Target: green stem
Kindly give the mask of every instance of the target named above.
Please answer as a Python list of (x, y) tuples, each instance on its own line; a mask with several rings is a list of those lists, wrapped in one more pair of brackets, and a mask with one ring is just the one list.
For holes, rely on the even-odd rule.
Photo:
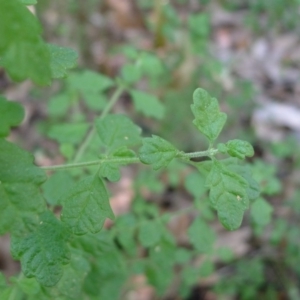
[(113, 163), (124, 164), (124, 165), (132, 163), (136, 163), (140, 162), (139, 158), (135, 157), (131, 158), (109, 158), (97, 160), (86, 162), (74, 163), (62, 165), (45, 166), (40, 168), (47, 170), (62, 170), (75, 168), (84, 167), (88, 167), (97, 165), (101, 165), (103, 163)]
[[(21, 291), (19, 288), (18, 284), (15, 282), (11, 293), (10, 294), (8, 300), (14, 300), (19, 298)], [(20, 272), (17, 280), (20, 281), (24, 278), (25, 278), (24, 274), (21, 272)]]
[[(114, 163), (126, 165), (126, 164), (137, 163), (141, 161), (138, 157), (128, 158), (109, 157), (101, 159), (92, 161), (84, 162), (76, 162), (69, 164), (57, 165), (40, 167), (45, 170), (56, 170), (69, 169), (83, 167), (88, 167), (102, 164), (103, 163)], [(192, 158), (208, 156), (212, 156), (216, 154), (218, 151), (217, 149), (208, 149), (210, 150), (188, 153), (180, 152), (177, 156), (177, 158), (186, 160)]]
[[(77, 163), (82, 157), (87, 148), (94, 136), (96, 132), (95, 126), (93, 124), (85, 138), (85, 139), (79, 148), (76, 154), (75, 153), (74, 163)], [(105, 117), (109, 112), (117, 101), (124, 90), (125, 88), (121, 85), (120, 84), (111, 97), (108, 103), (102, 112), (99, 118), (101, 119)]]
[(193, 158), (209, 156), (214, 156), (218, 151), (218, 149), (209, 149), (205, 151), (201, 151), (189, 153), (180, 152), (178, 155), (178, 158), (189, 158), (187, 159)]

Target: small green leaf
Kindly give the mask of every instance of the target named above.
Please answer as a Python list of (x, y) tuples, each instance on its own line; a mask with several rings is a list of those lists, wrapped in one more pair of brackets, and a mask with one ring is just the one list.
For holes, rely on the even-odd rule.
[(194, 220), (194, 221), (188, 230), (188, 235), (189, 239), (192, 244), (199, 252), (203, 253), (207, 253), (207, 254), (212, 252), (214, 243), (216, 239), (216, 235), (214, 231), (203, 221), (199, 217)]
[(160, 240), (162, 233), (162, 226), (159, 222), (155, 221), (146, 221), (142, 222), (139, 228), (138, 238), (143, 247), (151, 247), (156, 245)]
[(13, 256), (21, 261), (22, 271), (27, 277), (36, 277), (37, 281), (43, 285), (49, 287), (54, 286), (59, 281), (62, 276), (63, 270), (63, 265), (69, 263), (69, 251), (66, 245), (66, 241), (68, 236), (67, 232), (64, 226), (57, 220), (53, 214), (49, 212), (45, 212), (41, 217), (40, 225), (37, 227), (36, 231), (27, 236), (26, 238), (18, 240), (13, 240), (12, 249)]
[(99, 169), (99, 176), (104, 177), (106, 177), (109, 181), (114, 182), (119, 181), (121, 177), (121, 175), (118, 164), (110, 163), (103, 162), (100, 166)]
[(47, 107), (48, 105), (48, 112), (51, 117), (63, 117), (66, 115), (69, 108), (71, 104), (71, 100), (70, 95), (67, 94), (67, 93), (63, 93), (54, 96), (50, 98)]
[(85, 123), (69, 123), (67, 124), (58, 124), (51, 126), (47, 134), (49, 137), (55, 140), (60, 143), (66, 143), (75, 144), (75, 145), (81, 142), (85, 135), (88, 129), (89, 125)]
[(218, 161), (213, 161), (213, 165), (211, 170), (208, 176), (206, 181), (206, 185), (210, 188), (210, 201), (212, 205), (218, 212), (218, 216), (220, 221), (226, 229), (232, 230), (237, 229), (241, 224), (244, 212), (248, 208), (249, 204), (249, 199), (247, 194), (247, 190), (249, 186), (246, 180), (241, 176), (235, 173), (230, 171), (225, 165)]
[(165, 108), (158, 99), (158, 98), (153, 95), (149, 94), (139, 91), (135, 90), (131, 90), (130, 93), (132, 97), (136, 111), (139, 112), (143, 113), (144, 115), (148, 117), (152, 117), (161, 120), (164, 116), (165, 112)]
[(98, 73), (92, 71), (86, 70), (86, 71), (70, 74), (67, 80), (69, 84), (69, 88), (80, 91), (84, 93), (97, 93), (102, 92), (106, 90), (114, 85), (114, 82), (108, 77)]
[(105, 107), (107, 103), (107, 98), (105, 94), (101, 93), (95, 93), (83, 91), (83, 99), (88, 107), (89, 108), (92, 110), (98, 111), (102, 111)]
[(230, 156), (240, 158), (238, 159), (243, 159), (246, 157), (244, 156), (250, 157), (254, 155), (254, 150), (251, 144), (246, 141), (235, 139), (236, 140), (231, 140), (226, 143), (227, 151)]
[(152, 134), (152, 138), (143, 138), (143, 145), (140, 149), (139, 153), (139, 157), (142, 163), (151, 164), (154, 170), (158, 170), (158, 169), (166, 167), (179, 152), (174, 146), (167, 141), (157, 136), (153, 135)]
[(122, 77), (128, 84), (132, 84), (138, 81), (141, 77), (141, 71), (137, 65), (127, 64), (126, 64), (122, 67), (121, 72)]
[(11, 78), (16, 81), (22, 81), (28, 78), (32, 80), (37, 84), (45, 85), (51, 83), (50, 54), (47, 46), (43, 41), (41, 37), (41, 28), (35, 16), (23, 5), (17, 0), (12, 0), (8, 1), (0, 0), (0, 34), (1, 38), (0, 43), (0, 49), (1, 65), (4, 67)]
[(45, 172), (33, 164), (33, 156), (29, 153), (19, 148), (15, 145), (0, 138), (0, 224), (0, 234), (3, 234), (9, 231), (19, 235), (26, 231), (30, 230), (31, 226), (38, 222), (38, 216), (45, 208), (45, 204), (39, 190), (40, 186), (46, 179)]
[(99, 136), (104, 145), (108, 147), (110, 151), (114, 151), (118, 149), (123, 146), (133, 146), (139, 144), (141, 141), (140, 135), (141, 129), (130, 120), (130, 119), (123, 115), (108, 115), (104, 118), (98, 118), (95, 122), (96, 128)]
[(61, 220), (69, 227), (72, 232), (79, 235), (89, 233), (87, 232), (94, 233), (99, 232), (102, 228), (106, 218), (115, 219), (109, 203), (109, 197), (103, 182), (98, 176), (89, 176), (78, 183), (65, 194), (61, 201), (63, 204), (63, 209), (61, 215)]
[(251, 209), (251, 217), (254, 222), (259, 225), (264, 226), (270, 223), (271, 219), (271, 216), (273, 212), (273, 208), (266, 200), (262, 198), (259, 198), (252, 204)]
[(48, 49), (50, 53), (50, 65), (52, 74), (52, 78), (63, 78), (67, 76), (67, 69), (73, 68), (75, 67), (77, 63), (78, 55), (75, 50), (71, 49), (72, 48), (60, 47), (52, 44), (48, 44)]
[(9, 135), (10, 128), (19, 125), (22, 121), (24, 117), (24, 110), (22, 106), (18, 103), (17, 102), (9, 101), (5, 98), (0, 96), (0, 117), (1, 115), (0, 122), (0, 137), (4, 137), (8, 135)]
[(194, 104), (190, 106), (195, 118), (193, 122), (200, 132), (202, 132), (208, 139), (212, 144), (220, 133), (227, 119), (227, 115), (219, 110), (219, 106), (218, 102), (216, 98), (213, 98), (204, 90), (198, 87), (193, 94)]

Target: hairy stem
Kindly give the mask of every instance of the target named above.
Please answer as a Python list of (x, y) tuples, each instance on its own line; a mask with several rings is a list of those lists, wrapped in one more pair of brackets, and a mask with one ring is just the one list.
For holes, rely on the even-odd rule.
[(214, 156), (218, 151), (218, 149), (213, 149), (213, 148), (205, 151), (201, 151), (188, 153), (180, 152), (178, 155), (179, 158), (193, 158), (209, 156)]
[[(76, 153), (74, 159), (74, 163), (76, 163), (80, 160), (94, 136), (96, 132), (95, 126), (93, 125), (92, 125), (86, 137)], [(109, 112), (117, 101), (124, 90), (125, 88), (121, 85), (120, 84), (111, 97), (108, 103), (102, 112), (100, 116), (100, 118), (104, 118)]]
[(75, 163), (60, 165), (47, 166), (41, 167), (42, 169), (47, 170), (62, 170), (83, 167), (88, 167), (93, 166), (100, 165), (103, 163), (115, 163), (127, 165), (126, 164), (136, 163), (140, 162), (139, 158), (135, 157), (131, 158), (108, 158), (97, 160), (85, 162)]

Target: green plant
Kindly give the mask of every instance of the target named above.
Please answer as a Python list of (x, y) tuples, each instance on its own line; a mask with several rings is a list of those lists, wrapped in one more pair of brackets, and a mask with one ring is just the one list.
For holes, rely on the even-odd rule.
[[(34, 163), (34, 156), (8, 140), (10, 128), (20, 124), (25, 116), (22, 106), (1, 96), (0, 101), (0, 234), (10, 233), (11, 239), (11, 250), (13, 257), (21, 262), (22, 272), (7, 283), (4, 276), (0, 277), (0, 299), (117, 299), (127, 294), (131, 290), (130, 278), (135, 274), (144, 273), (159, 295), (165, 294), (173, 276), (174, 265), (181, 265), (183, 277), (180, 292), (184, 297), (198, 277), (206, 277), (213, 272), (213, 255), (221, 250), (214, 247), (215, 233), (208, 223), (215, 217), (212, 208), (217, 211), (220, 222), (229, 230), (237, 229), (241, 224), (245, 210), (259, 195), (259, 186), (253, 178), (249, 167), (241, 162), (246, 158), (254, 155), (253, 148), (248, 142), (236, 139), (223, 143), (215, 144), (227, 118), (226, 114), (220, 111), (218, 101), (201, 88), (195, 89), (191, 109), (194, 116), (193, 123), (209, 143), (206, 150), (185, 153), (158, 135), (141, 138), (141, 128), (125, 115), (111, 113), (112, 108), (125, 90), (131, 95), (136, 111), (153, 118), (162, 119), (164, 115), (164, 108), (155, 95), (137, 90), (134, 85), (143, 76), (148, 76), (153, 81), (165, 71), (158, 58), (148, 53), (134, 53), (133, 63), (123, 66), (121, 76), (115, 80), (91, 71), (73, 73), (66, 79), (63, 91), (49, 102), (49, 111), (56, 122), (46, 129), (48, 136), (59, 142), (61, 153), (68, 159), (68, 164), (46, 167), (37, 167)], [(41, 37), (41, 30), (35, 17), (24, 6), (36, 1), (0, 0), (0, 63), (14, 81), (29, 79), (40, 85), (50, 84), (52, 79), (66, 77), (66, 70), (75, 66), (76, 54), (73, 50), (46, 44)], [(106, 179), (113, 182), (121, 178), (120, 168), (131, 163), (140, 163), (151, 166), (154, 171), (160, 171), (169, 166), (174, 170), (180, 170), (184, 166), (192, 166), (196, 172), (191, 171), (185, 182), (187, 189), (195, 198), (194, 203), (181, 211), (177, 211), (172, 214), (161, 214), (156, 206), (146, 202), (142, 195), (137, 194), (133, 204), (133, 211), (116, 219), (110, 229), (104, 228), (105, 219), (115, 220), (109, 201), (109, 193), (106, 187)], [(172, 218), (193, 210), (197, 211), (197, 215), (187, 231), (191, 249), (179, 247), (167, 227)], [(91, 125), (82, 113), (72, 114), (68, 124), (63, 118), (69, 110), (76, 110), (81, 99), (89, 109), (102, 112)], [(201, 265), (191, 266), (193, 259), (201, 252), (205, 258)], [(203, 22), (203, 18), (190, 18), (190, 27), (198, 27), (194, 23)], [(138, 257), (139, 248), (147, 249), (148, 255)], [(168, 175), (170, 182), (176, 182), (176, 177)], [(154, 176), (152, 185), (159, 190)], [(49, 179), (44, 171), (51, 171)], [(113, 92), (108, 100), (108, 89)], [(145, 179), (141, 182), (151, 184)], [(198, 162), (199, 157), (206, 159)]]

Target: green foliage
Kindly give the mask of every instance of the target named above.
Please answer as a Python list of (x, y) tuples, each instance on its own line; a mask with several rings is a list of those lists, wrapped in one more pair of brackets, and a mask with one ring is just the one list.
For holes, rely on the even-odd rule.
[[(126, 91), (133, 101), (134, 111), (144, 116), (163, 121), (167, 110), (157, 95), (165, 95), (158, 87), (174, 83), (166, 73), (177, 68), (179, 59), (173, 56), (165, 60), (152, 53), (128, 47), (123, 51), (129, 61), (122, 67), (119, 78), (114, 80), (107, 76), (90, 70), (78, 71), (68, 74), (69, 69), (76, 65), (77, 55), (74, 50), (45, 43), (41, 38), (42, 32), (36, 17), (24, 6), (35, 4), (35, 1), (0, 0), (0, 62), (14, 82), (29, 79), (40, 85), (50, 84), (53, 78), (66, 78), (59, 94), (52, 97), (48, 103), (48, 112), (52, 121), (43, 128), (47, 136), (55, 140), (61, 152), (68, 160), (67, 164), (40, 168), (33, 164), (33, 156), (4, 138), (9, 136), (10, 128), (20, 124), (24, 116), (24, 109), (18, 104), (0, 96), (0, 234), (11, 233), (11, 250), (13, 257), (21, 262), (22, 272), (18, 277), (11, 277), (8, 283), (0, 274), (0, 299), (120, 299), (129, 296), (131, 279), (137, 274), (143, 274), (158, 296), (164, 296), (174, 277), (174, 271), (180, 266), (182, 277), (179, 288), (181, 295), (187, 296), (189, 290), (199, 279), (210, 276), (214, 271), (214, 256), (218, 256), (222, 261), (232, 261), (232, 251), (216, 247), (217, 234), (210, 224), (215, 220), (214, 208), (224, 228), (231, 230), (237, 229), (241, 224), (245, 210), (253, 203), (250, 215), (253, 227), (262, 228), (270, 221), (272, 209), (266, 200), (259, 198), (260, 187), (254, 178), (262, 185), (263, 176), (259, 177), (262, 166), (257, 163), (251, 169), (243, 164), (242, 160), (255, 154), (249, 142), (234, 139), (215, 147), (215, 143), (225, 124), (228, 115), (220, 111), (218, 101), (201, 88), (195, 89), (191, 109), (194, 116), (193, 123), (209, 142), (209, 148), (200, 151), (187, 153), (176, 148), (173, 144), (157, 135), (141, 138), (142, 129), (150, 130), (145, 123), (137, 125), (125, 115), (111, 113), (112, 108), (122, 92)], [(143, 170), (138, 169), (134, 186), (135, 197), (131, 211), (115, 219), (105, 178), (112, 182), (122, 179), (120, 168), (131, 163), (141, 163)], [(163, 214), (160, 208), (147, 198), (162, 192), (167, 184), (176, 190), (179, 185), (194, 198), (190, 206), (179, 211)], [(187, 17), (188, 38), (193, 52), (205, 53), (204, 44), (210, 33), (209, 18), (207, 14), (197, 14)], [(175, 29), (182, 24), (173, 6), (167, 5), (162, 8), (163, 24), (157, 31), (157, 44), (176, 39)], [(176, 216), (193, 211), (193, 218), (187, 231), (184, 245), (179, 246), (169, 228)], [(157, 88), (156, 92), (141, 92), (138, 87), (146, 81), (146, 91)], [(258, 262), (252, 269), (260, 276), (262, 271)], [(249, 278), (245, 276), (238, 284), (243, 288)], [(43, 169), (54, 171), (47, 178)], [(97, 116), (93, 122), (89, 122), (90, 113)], [(271, 191), (263, 185), (262, 189), (266, 194)], [(253, 284), (260, 286), (260, 277)], [(223, 160), (224, 153), (232, 157)], [(195, 145), (202, 137), (197, 135)], [(150, 165), (155, 172), (143, 164)], [(274, 170), (267, 170), (272, 176)], [(276, 234), (279, 241), (282, 235)], [(183, 100), (181, 104), (187, 106)]]
[(1, 115), (0, 124), (0, 137), (4, 137), (8, 135), (10, 131), (10, 127), (13, 127), (19, 125), (22, 121), (24, 117), (24, 110), (22, 106), (18, 103), (10, 101), (3, 97), (0, 97), (0, 111)]

